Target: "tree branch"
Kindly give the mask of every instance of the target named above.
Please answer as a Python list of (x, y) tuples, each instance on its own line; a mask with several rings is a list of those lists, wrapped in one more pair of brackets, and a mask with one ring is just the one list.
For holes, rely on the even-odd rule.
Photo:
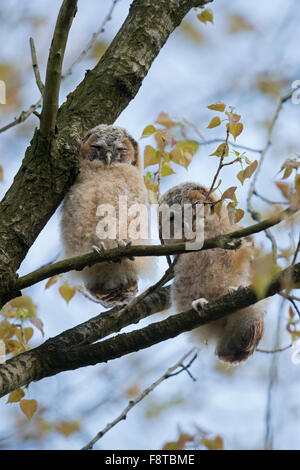
[(43, 97), (43, 105), (41, 114), (40, 131), (42, 137), (47, 138), (52, 132), (54, 135), (59, 102), (59, 95), (62, 71), (62, 66), (67, 40), (70, 29), (77, 10), (77, 0), (63, 0), (58, 16), (49, 53)]
[(189, 364), (185, 366), (184, 363), (185, 359), (193, 353), (195, 349), (192, 349), (181, 358), (177, 363), (172, 366), (157, 380), (144, 390), (134, 399), (129, 401), (129, 403), (119, 416), (110, 423), (106, 425), (104, 429), (96, 434), (96, 436), (85, 446), (80, 450), (91, 450), (96, 442), (102, 438), (106, 433), (121, 421), (127, 418), (128, 412), (148, 395), (164, 381), (171, 377), (175, 375), (173, 372), (180, 367), (182, 368), (175, 374), (177, 375), (188, 369), (197, 356), (197, 354), (195, 354)]
[[(115, 261), (124, 257), (159, 256), (182, 254), (187, 252), (186, 246), (184, 242), (181, 243), (162, 245), (133, 245), (126, 247), (120, 247), (106, 250), (100, 253), (93, 252), (63, 260), (53, 264), (45, 266), (18, 279), (16, 283), (16, 288), (20, 290), (33, 285), (52, 276), (74, 270), (82, 270), (84, 267), (99, 263), (110, 261)], [(297, 210), (294, 208), (288, 208), (275, 216), (253, 225), (227, 234), (223, 234), (215, 237), (204, 240), (202, 248), (195, 248), (195, 250), (189, 250), (189, 252), (206, 250), (215, 248), (230, 249), (237, 249), (240, 243), (233, 243), (233, 241), (259, 232), (278, 224), (284, 219), (293, 214)]]
[[(205, 305), (200, 315), (195, 310), (191, 310), (170, 316), (166, 319), (130, 333), (118, 335), (110, 339), (93, 344), (64, 348), (55, 344), (55, 339), (50, 340), (43, 345), (33, 350), (21, 354), (0, 367), (0, 397), (19, 387), (66, 370), (71, 370), (108, 361), (153, 345), (171, 338), (200, 326), (219, 319), (236, 311), (244, 308), (257, 302), (258, 300), (253, 288), (249, 286), (211, 301)], [(289, 286), (300, 287), (300, 263), (283, 270), (269, 287), (264, 297), (268, 297), (282, 291), (288, 279)], [(76, 331), (73, 338), (76, 340)], [(78, 341), (82, 339), (79, 334)]]
[[(56, 123), (58, 132), (54, 141), (42, 138), (41, 134), (36, 131), (18, 173), (0, 205), (0, 282), (7, 284), (0, 287), (0, 300), (3, 304), (7, 299), (6, 294), (9, 286), (14, 286), (16, 281), (15, 272), (26, 255), (28, 250), (62, 200), (67, 190), (73, 182), (77, 172), (79, 146), (82, 135), (89, 129), (101, 123), (112, 123), (135, 96), (153, 61), (174, 29), (179, 25), (185, 15), (193, 7), (205, 5), (209, 0), (162, 0), (158, 2), (154, 0), (136, 0), (132, 3), (128, 16), (117, 35), (94, 69), (87, 72), (85, 78), (58, 111)], [(45, 125), (49, 126), (50, 121), (44, 112)], [(49, 97), (49, 104), (53, 114)]]

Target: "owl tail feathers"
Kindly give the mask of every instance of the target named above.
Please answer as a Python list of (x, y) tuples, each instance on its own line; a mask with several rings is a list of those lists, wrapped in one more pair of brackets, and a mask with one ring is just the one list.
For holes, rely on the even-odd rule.
[(123, 305), (129, 302), (136, 294), (138, 290), (138, 285), (137, 280), (133, 280), (126, 284), (118, 286), (114, 288), (108, 288), (105, 285), (97, 284), (91, 287), (87, 287), (92, 296), (96, 298), (105, 308), (111, 308), (119, 305)]
[(264, 329), (264, 322), (262, 318), (257, 318), (247, 324), (243, 328), (236, 331), (232, 330), (229, 336), (228, 331), (217, 346), (216, 353), (220, 360), (228, 363), (235, 364), (246, 360), (252, 355), (263, 335)]

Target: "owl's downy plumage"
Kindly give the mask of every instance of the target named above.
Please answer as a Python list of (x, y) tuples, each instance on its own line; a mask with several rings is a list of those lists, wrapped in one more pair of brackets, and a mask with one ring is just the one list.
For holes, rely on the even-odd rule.
[[(242, 246), (237, 250), (226, 250), (218, 248), (181, 254), (175, 266), (175, 277), (172, 287), (172, 298), (178, 311), (185, 311), (193, 307), (201, 313), (201, 306), (205, 302), (226, 294), (233, 288), (250, 285), (250, 275), (251, 263), (254, 258), (256, 250), (252, 237), (247, 237), (242, 240)], [(193, 332), (193, 337), (204, 344), (208, 344), (213, 341), (216, 343), (216, 353), (220, 360), (230, 363), (236, 363), (246, 360), (254, 351), (263, 335), (266, 301), (262, 300), (256, 304), (240, 310), (230, 315), (198, 328)], [(208, 238), (237, 230), (240, 226), (230, 224), (226, 208), (221, 209), (220, 219), (214, 211), (214, 203), (217, 199), (213, 193), (209, 194), (207, 188), (197, 183), (183, 183), (172, 188), (163, 195), (159, 201), (160, 208), (164, 204), (171, 206), (175, 203), (182, 207), (186, 204), (192, 204), (193, 212), (198, 203), (204, 203), (204, 237)], [(171, 216), (171, 236), (172, 234), (172, 220)], [(165, 243), (172, 242), (169, 238)], [(160, 218), (160, 233), (161, 231), (161, 222)], [(186, 240), (183, 235), (182, 240)]]
[[(99, 125), (87, 133), (83, 139), (80, 150), (79, 158), (80, 162), (80, 171), (76, 181), (66, 196), (63, 204), (62, 227), (62, 237), (66, 256), (70, 257), (90, 252), (94, 246), (101, 246), (101, 242), (105, 249), (116, 247), (119, 239), (126, 243), (129, 239), (119, 234), (119, 198), (126, 196), (129, 208), (133, 204), (146, 204), (147, 199), (138, 144), (126, 130), (119, 127), (107, 125)], [(93, 297), (106, 307), (127, 303), (136, 294), (138, 287), (138, 274), (143, 274), (149, 267), (152, 261), (145, 258), (137, 258), (133, 260), (124, 258), (118, 263), (101, 263), (84, 269), (81, 273), (86, 289), (91, 293)], [(96, 233), (97, 224), (101, 218), (97, 212), (98, 206), (107, 204), (113, 206), (117, 218), (115, 239), (108, 238), (100, 239)], [(148, 239), (134, 239), (133, 244), (148, 244)], [(128, 217), (128, 225), (133, 217)]]

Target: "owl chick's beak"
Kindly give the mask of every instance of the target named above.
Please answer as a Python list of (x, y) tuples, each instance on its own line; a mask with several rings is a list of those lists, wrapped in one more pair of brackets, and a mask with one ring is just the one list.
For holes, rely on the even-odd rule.
[(111, 158), (112, 154), (111, 152), (107, 152), (105, 158), (106, 164), (108, 167), (111, 163)]

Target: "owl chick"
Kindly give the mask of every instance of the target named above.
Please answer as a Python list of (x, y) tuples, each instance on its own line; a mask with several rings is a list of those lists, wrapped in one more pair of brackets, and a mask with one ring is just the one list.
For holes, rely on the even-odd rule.
[[(250, 285), (250, 270), (255, 251), (255, 247), (251, 237), (246, 237), (238, 250), (226, 250), (218, 248), (196, 252), (186, 253), (180, 255), (174, 268), (175, 276), (172, 288), (172, 298), (179, 312), (188, 310), (192, 307), (201, 314), (201, 308), (208, 301), (231, 292), (240, 286)], [(207, 344), (213, 340), (216, 344), (216, 353), (220, 360), (230, 363), (237, 363), (245, 360), (253, 353), (262, 337), (264, 329), (264, 323), (263, 318), (265, 313), (266, 301), (261, 301), (256, 304), (240, 310), (230, 315), (196, 329), (193, 333), (194, 337)], [(214, 203), (218, 200), (213, 193), (209, 194), (207, 188), (197, 183), (183, 183), (172, 188), (163, 195), (158, 202), (161, 209), (165, 203), (170, 208), (174, 203), (183, 210), (184, 204), (192, 206), (192, 230), (196, 231), (195, 216), (197, 204), (203, 204), (204, 232), (205, 238), (209, 238), (236, 230), (241, 227), (237, 225), (231, 225), (226, 208), (221, 209), (220, 219), (214, 211)], [(184, 234), (184, 220), (182, 218), (183, 234), (180, 240), (174, 233), (174, 215), (171, 210), (169, 214), (170, 226), (170, 238), (164, 239), (164, 243), (187, 240)], [(160, 212), (160, 234), (162, 234), (162, 224), (166, 219)]]
[[(107, 125), (100, 125), (88, 131), (83, 139), (79, 153), (80, 169), (78, 177), (65, 198), (62, 210), (62, 237), (66, 256), (70, 257), (90, 252), (95, 245), (99, 249), (106, 249), (115, 247), (119, 244), (131, 244), (127, 232), (128, 225), (133, 221), (135, 214), (130, 214), (130, 208), (135, 204), (141, 204), (147, 211), (146, 200), (146, 191), (143, 178), (140, 154), (138, 144), (124, 128)], [(105, 307), (109, 307), (126, 303), (136, 294), (138, 286), (137, 282), (138, 274), (145, 273), (151, 262), (146, 258), (137, 258), (133, 260), (124, 257), (119, 263), (101, 263), (84, 269), (81, 274), (86, 288), (91, 295)], [(112, 227), (116, 229), (113, 234), (99, 236), (99, 222), (105, 218), (109, 221), (111, 216)], [(142, 239), (137, 236), (131, 243), (137, 244), (148, 244), (147, 236)], [(125, 198), (127, 205), (120, 206), (121, 198)], [(123, 217), (127, 209), (126, 218)]]

